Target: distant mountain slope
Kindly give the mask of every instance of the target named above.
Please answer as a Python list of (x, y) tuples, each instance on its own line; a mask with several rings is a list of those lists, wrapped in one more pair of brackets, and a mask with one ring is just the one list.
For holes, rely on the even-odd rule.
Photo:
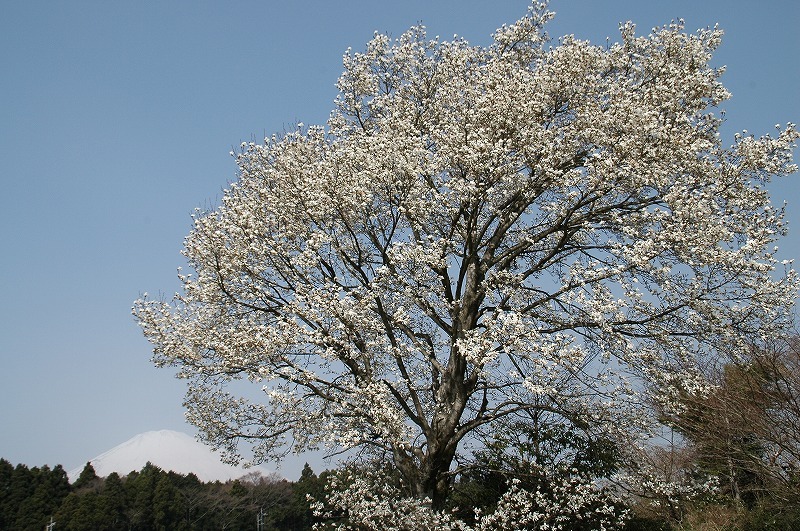
[[(166, 471), (172, 471), (182, 474), (194, 473), (201, 481), (208, 482), (236, 479), (255, 471), (267, 476), (271, 472), (263, 467), (242, 468), (228, 465), (220, 461), (219, 455), (206, 446), (185, 433), (168, 430), (161, 430), (142, 433), (90, 460), (98, 476), (105, 477), (115, 471), (123, 477), (132, 471), (139, 471), (148, 461)], [(74, 482), (79, 476), (85, 464), (68, 472), (70, 482)]]

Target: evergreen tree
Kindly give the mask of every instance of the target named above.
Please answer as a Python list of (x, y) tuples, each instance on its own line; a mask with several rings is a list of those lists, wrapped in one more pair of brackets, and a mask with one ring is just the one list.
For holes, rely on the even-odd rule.
[(48, 481), (49, 483), (49, 488), (54, 499), (58, 499), (59, 503), (70, 493), (70, 485), (67, 473), (64, 469), (62, 465), (58, 464), (52, 470)]
[(21, 464), (14, 467), (7, 460), (0, 460), (0, 529), (40, 529), (56, 511), (69, 492), (69, 485), (66, 473), (60, 465), (51, 470), (48, 466), (30, 468)]
[(194, 474), (184, 475), (164, 471), (149, 463), (139, 471), (122, 478), (115, 472), (104, 479), (98, 477), (90, 464), (75, 483), (78, 488), (71, 488), (66, 473), (60, 465), (52, 469), (46, 466), (30, 469), (24, 465), (13, 466), (8, 461), (0, 460), (0, 524), (0, 530), (25, 530), (40, 531), (53, 517), (59, 530), (74, 531), (189, 530), (198, 531), (253, 529), (260, 509), (264, 511), (263, 525), (266, 530), (306, 531), (313, 523), (306, 495), (321, 499), (326, 472), (319, 478), (307, 465), (298, 484), (276, 476), (264, 477), (254, 474), (236, 481), (203, 483)]
[(62, 466), (58, 465), (52, 470), (46, 465), (38, 469), (34, 474), (35, 488), (33, 495), (20, 507), (20, 511), (30, 515), (30, 525), (36, 529), (41, 529), (57, 511), (63, 500), (69, 493), (69, 483), (67, 475)]
[(309, 497), (315, 500), (322, 501), (324, 498), (324, 480), (317, 476), (307, 462), (305, 463), (299, 479), (294, 485), (291, 506), (285, 520), (285, 529), (298, 530), (310, 529), (316, 520), (310, 507)]
[(71, 492), (64, 500), (55, 516), (55, 520), (57, 525), (57, 529), (62, 529), (70, 531), (94, 531), (111, 528), (104, 525), (103, 518), (103, 514), (99, 500), (99, 494), (95, 490), (87, 489), (80, 490)]
[(182, 516), (182, 507), (180, 507), (177, 490), (173, 484), (169, 475), (161, 473), (155, 487), (153, 494), (153, 518), (155, 529), (159, 531), (177, 530), (187, 528), (184, 524)]
[(12, 476), (7, 500), (9, 511), (9, 516), (10, 528), (15, 529), (25, 529), (29, 525), (28, 518), (25, 514), (20, 511), (26, 500), (32, 496), (35, 488), (34, 475), (33, 471), (23, 464), (18, 464), (14, 469)]
[(149, 530), (154, 528), (153, 503), (155, 488), (162, 470), (148, 461), (139, 473), (133, 476), (129, 475), (129, 479), (126, 485), (129, 495), (129, 521), (132, 530)]
[(199, 527), (208, 515), (208, 503), (207, 488), (205, 484), (201, 482), (195, 474), (191, 473), (185, 476), (178, 474), (170, 473), (171, 480), (176, 489), (183, 521), (188, 525), (190, 529), (201, 529)]
[(0, 459), (0, 529), (8, 529), (12, 521), (12, 506), (10, 502), (14, 470), (13, 465), (8, 461), (4, 459)]
[(103, 515), (103, 520), (108, 529), (127, 529), (127, 518), (125, 512), (127, 504), (126, 496), (124, 486), (120, 477), (116, 472), (112, 472), (109, 476), (105, 478), (102, 491), (99, 498), (100, 509)]
[(91, 462), (87, 462), (83, 469), (78, 478), (72, 486), (75, 490), (91, 486), (99, 479), (93, 466)]

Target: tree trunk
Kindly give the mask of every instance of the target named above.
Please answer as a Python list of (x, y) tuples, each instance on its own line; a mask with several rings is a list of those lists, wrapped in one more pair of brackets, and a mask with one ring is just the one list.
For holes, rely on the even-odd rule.
[(441, 509), (448, 497), (452, 480), (450, 470), (458, 446), (457, 427), (466, 402), (462, 377), (455, 383), (448, 377), (438, 392), (442, 409), (434, 415), (430, 427), (426, 434), (426, 440), (424, 446), (416, 448), (413, 454), (401, 449), (395, 449), (394, 454), (395, 463), (413, 491), (413, 495), (420, 499), (428, 499), (433, 509)]
[(395, 460), (398, 467), (405, 480), (409, 483), (415, 497), (421, 500), (427, 500), (433, 509), (438, 510), (442, 508), (448, 497), (451, 484), (451, 478), (449, 472), (454, 458), (457, 445), (446, 441), (443, 447), (433, 441), (421, 460), (416, 459), (404, 452), (395, 452)]

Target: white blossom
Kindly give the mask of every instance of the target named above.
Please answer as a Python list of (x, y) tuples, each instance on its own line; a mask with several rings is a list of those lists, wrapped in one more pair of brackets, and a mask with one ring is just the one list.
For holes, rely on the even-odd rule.
[[(621, 26), (621, 42), (599, 46), (567, 36), (553, 44), (542, 27), (553, 15), (537, 3), (522, 20), (498, 30), (489, 48), (470, 46), (464, 39), (430, 40), (419, 25), (395, 40), (377, 33), (363, 53), (347, 52), (335, 107), (326, 126), (298, 126), (294, 132), (243, 145), (236, 158), (241, 173), (213, 212), (197, 212), (183, 250), (193, 272), (179, 275), (184, 289), (169, 302), (144, 297), (135, 303), (134, 315), (153, 346), (156, 365), (175, 367), (188, 382), (187, 415), (208, 441), (238, 459), (237, 441), (251, 442), (258, 461), (309, 448), (362, 449), (390, 456), (415, 496), (391, 506), (376, 498), (363, 518), (415, 517), (437, 529), (462, 525), (431, 509), (422, 520), (425, 496), (436, 508), (446, 494), (450, 470), (465, 441), (507, 417), (546, 406), (566, 419), (579, 415), (608, 433), (645, 435), (658, 422), (651, 408), (653, 396), (667, 405), (681, 392), (703, 392), (702, 363), (747, 337), (769, 337), (783, 327), (798, 286), (794, 272), (774, 258), (774, 245), (786, 229), (782, 209), (771, 206), (765, 185), (774, 177), (795, 172), (792, 156), (798, 134), (791, 123), (773, 136), (738, 135), (729, 149), (721, 144), (716, 107), (729, 96), (709, 61), (723, 34), (717, 27), (688, 34), (678, 22), (638, 37), (632, 23)], [(500, 508), (518, 512), (524, 499), (545, 507), (537, 495), (512, 488)], [(598, 496), (589, 480), (569, 492)], [(258, 392), (234, 380), (251, 380)], [(506, 517), (485, 515), (485, 523)]]

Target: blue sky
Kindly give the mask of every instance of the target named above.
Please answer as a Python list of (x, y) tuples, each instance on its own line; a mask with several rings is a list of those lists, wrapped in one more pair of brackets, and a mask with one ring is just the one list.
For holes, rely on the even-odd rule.
[[(331, 2), (208, 2), (0, 1), (0, 172), (3, 221), (0, 226), (0, 457), (34, 466), (61, 463), (68, 470), (138, 433), (161, 428), (195, 432), (182, 418), (183, 383), (150, 365), (150, 350), (130, 315), (131, 304), (142, 292), (171, 294), (179, 288), (175, 270), (183, 262), (179, 253), (194, 207), (214, 207), (226, 185), (237, 177), (230, 151), (241, 143), (292, 128), (296, 122), (323, 123), (331, 110), (344, 49), (362, 50), (375, 30), (398, 36), (412, 24), (425, 23), (430, 35), (462, 35), (474, 44), (487, 44), (494, 29), (525, 14), (526, 0), (475, 1)], [(745, 129), (758, 135), (773, 132), (775, 123), (800, 122), (799, 2), (794, 1), (625, 1), (551, 0), (556, 16), (548, 30), (553, 38), (569, 33), (599, 43), (617, 39), (618, 22), (634, 20), (640, 34), (681, 17), (690, 31), (718, 23), (727, 33), (713, 63), (728, 67), (723, 81), (734, 97), (725, 104), (724, 142), (731, 143), (735, 132)], [(774, 203), (787, 202), (790, 236), (781, 243), (781, 258), (800, 256), (800, 197), (795, 176), (770, 185)], [(281, 471), (289, 478), (297, 477), (302, 458), (287, 463)]]

